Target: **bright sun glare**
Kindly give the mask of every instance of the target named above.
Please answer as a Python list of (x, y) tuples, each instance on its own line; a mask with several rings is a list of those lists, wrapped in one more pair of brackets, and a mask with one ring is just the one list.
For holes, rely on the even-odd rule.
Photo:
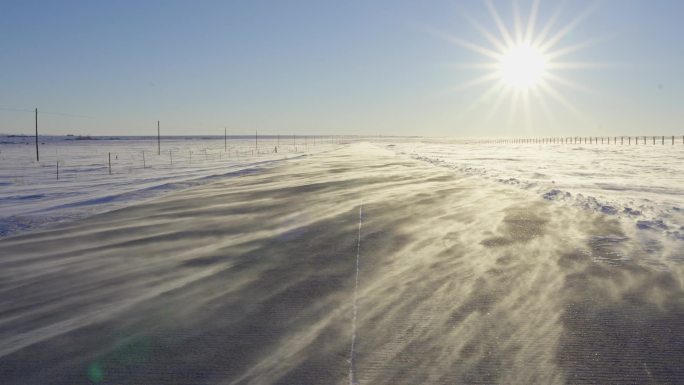
[(541, 50), (537, 47), (527, 44), (522, 44), (511, 48), (503, 54), (498, 64), (499, 75), (501, 80), (511, 87), (518, 89), (528, 89), (532, 87), (537, 86), (544, 77), (547, 65), (547, 60)]
[[(459, 93), (466, 89), (491, 82), (490, 87), (464, 111), (468, 112), (482, 106), (486, 108), (484, 116), (487, 120), (496, 115), (506, 100), (510, 101), (508, 117), (510, 122), (520, 115), (524, 118), (525, 124), (529, 125), (533, 115), (538, 116), (537, 112), (553, 121), (552, 112), (548, 102), (552, 100), (579, 117), (583, 115), (561, 91), (562, 87), (586, 92), (586, 87), (571, 80), (562, 74), (564, 70), (602, 67), (601, 63), (578, 61), (574, 58), (568, 60), (570, 55), (594, 43), (597, 39), (571, 43), (567, 37), (589, 14), (593, 7), (578, 15), (564, 26), (556, 26), (562, 7), (561, 3), (549, 19), (542, 23), (538, 23), (539, 11), (541, 0), (530, 0), (529, 12), (525, 18), (517, 0), (512, 0), (511, 17), (503, 17), (495, 7), (492, 0), (484, 0), (494, 25), (488, 29), (463, 11), (467, 21), (479, 31), (486, 44), (467, 41), (455, 36), (434, 31), (440, 37), (483, 56), (488, 61), (472, 63), (464, 63), (463, 69), (480, 69), (487, 72), (451, 88)], [(512, 25), (505, 23), (506, 19), (513, 21)]]

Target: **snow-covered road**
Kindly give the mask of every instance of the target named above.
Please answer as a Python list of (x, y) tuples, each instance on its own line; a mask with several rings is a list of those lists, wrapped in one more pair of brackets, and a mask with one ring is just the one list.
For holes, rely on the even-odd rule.
[[(289, 160), (278, 166), (193, 187), (152, 200), (57, 227), (0, 240), (0, 376), (5, 384), (348, 384), (351, 378), (360, 384), (417, 384), (500, 383), (516, 384), (609, 383), (681, 383), (684, 379), (684, 300), (684, 266), (670, 258), (653, 259), (619, 218), (575, 207), (559, 205), (515, 187), (472, 177), (367, 143), (359, 143), (325, 153)], [(353, 339), (353, 367), (349, 344)]]

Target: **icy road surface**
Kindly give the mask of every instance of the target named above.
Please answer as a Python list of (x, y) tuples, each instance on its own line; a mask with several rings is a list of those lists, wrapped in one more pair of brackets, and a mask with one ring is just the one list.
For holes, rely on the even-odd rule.
[(510, 185), (471, 176), (362, 142), (329, 152), (291, 160), (258, 172), (224, 178), (104, 214), (0, 240), (0, 377), (3, 384), (388, 384), (485, 384), (684, 383), (684, 268), (678, 260), (645, 252), (631, 225), (615, 216), (553, 202)]

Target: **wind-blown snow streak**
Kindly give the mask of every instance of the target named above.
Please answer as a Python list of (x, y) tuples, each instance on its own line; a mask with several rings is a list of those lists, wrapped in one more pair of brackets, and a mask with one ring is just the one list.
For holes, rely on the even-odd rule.
[[(352, 381), (362, 385), (455, 384), (684, 383), (684, 265), (661, 243), (644, 242), (635, 226), (612, 215), (560, 205), (512, 185), (494, 182), (392, 152), (372, 144), (358, 143), (329, 152), (291, 160), (256, 172), (223, 178), (134, 205), (56, 227), (0, 240), (0, 372), (2, 384), (215, 384), (219, 385), (308, 384), (349, 385), (351, 357)], [(350, 329), (356, 314), (355, 340), (350, 347)], [(364, 202), (361, 209), (348, 202)]]
[(638, 145), (616, 145), (612, 136), (610, 145), (606, 137), (601, 145), (592, 138), (593, 144), (561, 144), (553, 145), (471, 144), (466, 141), (389, 140), (394, 150), (433, 164), (457, 170), (461, 173), (520, 188), (547, 200), (602, 213), (625, 221), (632, 236), (660, 244), (669, 251), (667, 256), (680, 259), (684, 253), (684, 174), (680, 170), (684, 157), (684, 147), (681, 136), (673, 146), (668, 137), (663, 146), (660, 138), (653, 144), (650, 136), (645, 145), (641, 136)]
[[(221, 178), (230, 177), (272, 166), (284, 160), (335, 149), (337, 145), (326, 141), (313, 145), (313, 141), (298, 137), (299, 147), (290, 140), (278, 140), (273, 137), (261, 139), (259, 148), (255, 150), (254, 139), (231, 138), (225, 147), (223, 138), (164, 138), (162, 155), (157, 155), (157, 138), (103, 138), (96, 140), (74, 140), (70, 137), (41, 137), (41, 163), (36, 163), (33, 147), (25, 145), (30, 137), (0, 137), (0, 234), (0, 238), (78, 219), (130, 205), (174, 191), (200, 185)], [(112, 158), (112, 175), (108, 171), (108, 154)], [(60, 179), (55, 178), (57, 161), (60, 165)], [(274, 152), (277, 145), (280, 152)]]
[(354, 372), (354, 365), (355, 355), (354, 351), (356, 339), (356, 330), (358, 307), (357, 302), (358, 294), (359, 272), (360, 251), (361, 241), (361, 234), (363, 218), (363, 203), (359, 207), (359, 220), (357, 246), (356, 263), (355, 283), (353, 297), (352, 333), (350, 348), (349, 369), (349, 385), (354, 385), (356, 382)]

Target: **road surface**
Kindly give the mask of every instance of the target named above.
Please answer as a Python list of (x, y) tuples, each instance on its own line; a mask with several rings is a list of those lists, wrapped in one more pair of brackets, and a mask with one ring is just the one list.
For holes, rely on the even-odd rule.
[(646, 258), (627, 258), (632, 243), (618, 220), (545, 201), (526, 192), (431, 165), (370, 144), (360, 143), (171, 194), (162, 198), (43, 231), (0, 240), (0, 382), (6, 384), (480, 384), (684, 383), (684, 323), (683, 268), (677, 263)]

